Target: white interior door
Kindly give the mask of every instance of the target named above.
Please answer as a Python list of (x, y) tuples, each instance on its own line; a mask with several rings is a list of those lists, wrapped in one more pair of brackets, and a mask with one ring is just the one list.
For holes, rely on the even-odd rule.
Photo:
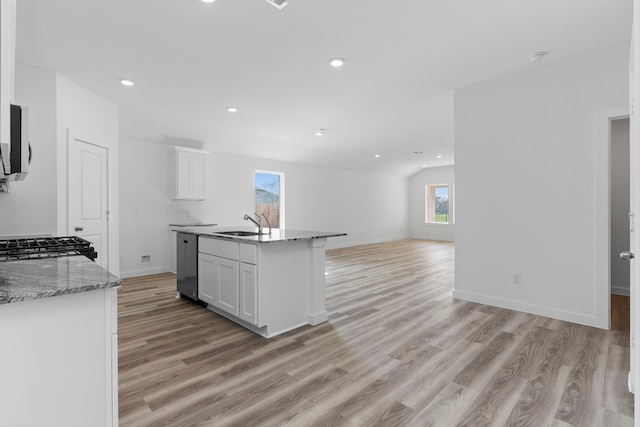
[(108, 149), (77, 138), (69, 133), (68, 194), (68, 234), (78, 236), (92, 242), (98, 256), (95, 261), (104, 268), (108, 269), (108, 162)]
[[(633, 23), (633, 30), (630, 60), (630, 103), (631, 107), (630, 122), (630, 248), (630, 254), (636, 254), (640, 245), (640, 233), (638, 229), (638, 219), (640, 200), (640, 116), (638, 112), (638, 100), (640, 100), (640, 86), (637, 81), (640, 71), (640, 0), (634, 0)], [(638, 293), (640, 289), (640, 265), (637, 259), (631, 259), (630, 263), (631, 327), (630, 388), (634, 393), (634, 406), (636, 414), (634, 424), (640, 427), (640, 394), (637, 389), (640, 384), (640, 376), (638, 371), (640, 366), (640, 355), (637, 349), (640, 327), (639, 320), (640, 300)]]

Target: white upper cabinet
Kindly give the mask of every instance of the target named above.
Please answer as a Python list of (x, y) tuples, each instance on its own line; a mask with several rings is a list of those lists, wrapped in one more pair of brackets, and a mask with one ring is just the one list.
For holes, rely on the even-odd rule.
[(200, 150), (183, 147), (175, 146), (171, 153), (171, 164), (174, 169), (172, 180), (172, 198), (180, 200), (202, 200), (206, 199), (206, 163), (208, 152)]

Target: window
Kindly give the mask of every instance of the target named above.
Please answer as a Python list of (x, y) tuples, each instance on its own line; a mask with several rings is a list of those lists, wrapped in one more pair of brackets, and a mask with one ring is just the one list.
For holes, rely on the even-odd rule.
[(284, 228), (284, 173), (279, 172), (255, 171), (255, 212), (260, 215), (264, 215), (270, 224), (264, 224), (265, 227), (271, 226), (271, 228)]
[(446, 224), (452, 224), (453, 220), (450, 199), (450, 189), (448, 184), (442, 184), (438, 185), (427, 185), (425, 188), (425, 223)]

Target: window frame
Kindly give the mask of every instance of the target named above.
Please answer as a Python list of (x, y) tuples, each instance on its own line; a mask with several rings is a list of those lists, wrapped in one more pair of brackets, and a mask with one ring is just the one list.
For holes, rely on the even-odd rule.
[[(255, 169), (253, 179), (254, 183), (253, 188), (254, 194), (253, 196), (254, 210), (256, 210), (256, 203), (257, 203), (255, 194), (256, 184), (256, 174), (262, 174), (275, 175), (279, 176), (279, 229), (285, 229), (285, 174), (284, 172), (259, 169)], [(266, 223), (264, 227), (268, 226)]]
[[(444, 183), (440, 183), (438, 184), (425, 184), (424, 191), (424, 201), (423, 205), (424, 209), (424, 224), (431, 226), (447, 226), (455, 224), (454, 193), (454, 184)], [(447, 188), (448, 194), (448, 207), (447, 222), (437, 222), (428, 220), (429, 210), (429, 188)]]

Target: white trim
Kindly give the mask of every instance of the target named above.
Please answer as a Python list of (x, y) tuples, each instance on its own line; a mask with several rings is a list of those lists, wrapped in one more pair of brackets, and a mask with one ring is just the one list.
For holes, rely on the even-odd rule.
[(464, 291), (453, 290), (453, 298), (456, 299), (467, 301), (519, 311), (547, 317), (571, 322), (589, 326), (599, 327), (596, 317), (568, 311), (554, 309), (544, 306), (522, 303), (522, 302), (493, 297)]
[(142, 276), (172, 272), (169, 267), (158, 267), (140, 270), (121, 271), (120, 278), (129, 278)]
[(313, 314), (308, 314), (307, 317), (308, 324), (314, 326), (324, 322), (328, 320), (328, 315), (326, 311), (324, 311), (319, 313)]
[(626, 287), (612, 286), (611, 287), (611, 294), (623, 296), (630, 296), (630, 288)]
[(73, 235), (71, 230), (70, 217), (71, 210), (70, 203), (71, 181), (71, 170), (72, 142), (77, 141), (100, 148), (105, 150), (106, 157), (105, 161), (106, 173), (106, 209), (107, 213), (106, 228), (107, 254), (102, 256), (106, 258), (106, 262), (104, 267), (107, 271), (111, 271), (112, 259), (112, 246), (114, 242), (111, 236), (113, 230), (111, 225), (112, 209), (111, 186), (112, 171), (110, 169), (110, 158), (112, 154), (110, 146), (103, 144), (89, 141), (89, 139), (78, 137), (67, 127), (67, 154), (66, 187), (66, 235)]
[[(443, 183), (441, 184), (424, 184), (423, 198), (424, 218), (423, 226), (451, 226), (455, 225), (454, 216), (454, 208), (453, 203), (454, 197), (454, 184), (450, 183)], [(448, 190), (448, 218), (446, 223), (436, 222), (431, 222), (427, 221), (427, 195), (428, 187), (444, 188), (445, 186)]]
[(609, 329), (611, 317), (610, 308), (611, 278), (610, 255), (611, 250), (610, 237), (610, 129), (612, 120), (629, 116), (630, 110), (628, 105), (614, 108), (596, 111), (594, 115), (594, 177), (595, 195), (594, 199), (595, 227), (594, 239), (595, 243), (595, 261), (594, 266), (595, 288), (595, 312), (596, 326), (605, 329)]
[(173, 146), (170, 151), (179, 152), (189, 152), (193, 153), (209, 155), (211, 153), (209, 152), (204, 150), (196, 149), (188, 147), (177, 146)]
[(450, 242), (454, 242), (456, 241), (452, 238), (437, 237), (420, 235), (418, 236), (413, 236), (410, 238), (416, 240), (435, 241)]
[(353, 247), (368, 245), (373, 244), (384, 243), (402, 240), (413, 239), (408, 236), (398, 236), (391, 238), (379, 239), (364, 241), (360, 241), (343, 243), (331, 244), (331, 239), (326, 247), (327, 250), (334, 249), (339, 249)]

